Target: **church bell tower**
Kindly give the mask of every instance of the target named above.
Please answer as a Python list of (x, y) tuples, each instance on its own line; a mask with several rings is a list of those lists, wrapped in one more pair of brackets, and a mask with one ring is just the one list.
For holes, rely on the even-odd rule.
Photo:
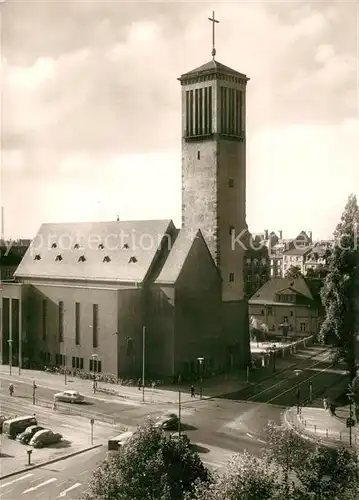
[(213, 258), (221, 272), (222, 280), (222, 300), (226, 302), (242, 300), (244, 295), (243, 271), (244, 265), (244, 250), (240, 242), (245, 243), (246, 219), (246, 94), (247, 76), (224, 65), (215, 60), (214, 27), (217, 22), (213, 12), (213, 17), (208, 19), (213, 23), (213, 38), (212, 61), (184, 74), (179, 78), (182, 88), (182, 227), (190, 234), (200, 228)]

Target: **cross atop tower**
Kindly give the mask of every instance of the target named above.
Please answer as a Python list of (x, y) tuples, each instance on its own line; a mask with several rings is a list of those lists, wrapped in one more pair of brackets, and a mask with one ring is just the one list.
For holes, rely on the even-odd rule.
[(212, 14), (212, 18), (208, 18), (212, 23), (212, 56), (214, 60), (216, 54), (215, 43), (215, 23), (219, 23), (219, 21), (215, 19), (215, 13), (213, 10)]

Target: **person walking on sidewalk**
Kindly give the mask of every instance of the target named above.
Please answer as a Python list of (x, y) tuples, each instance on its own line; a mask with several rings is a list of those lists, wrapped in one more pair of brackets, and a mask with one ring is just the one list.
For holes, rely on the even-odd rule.
[(190, 390), (191, 392), (191, 398), (194, 398), (195, 396), (195, 389), (192, 383)]
[(9, 385), (9, 392), (10, 396), (12, 396), (14, 392), (14, 387), (12, 383)]
[(53, 405), (52, 409), (55, 410), (56, 410), (56, 399), (54, 395), (53, 401)]
[(140, 392), (142, 385), (142, 383), (140, 378), (139, 378), (137, 383), (138, 385), (138, 389)]

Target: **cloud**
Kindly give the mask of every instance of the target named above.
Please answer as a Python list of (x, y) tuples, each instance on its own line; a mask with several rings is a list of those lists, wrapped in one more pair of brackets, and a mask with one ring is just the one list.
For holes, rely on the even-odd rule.
[[(3, 50), (3, 195), (11, 223), (17, 232), (34, 233), (44, 218), (73, 219), (95, 215), (98, 208), (93, 200), (101, 198), (102, 216), (114, 214), (118, 205), (128, 218), (151, 216), (180, 218), (180, 169), (181, 91), (178, 76), (210, 59), (211, 27), (207, 20), (213, 6), (198, 2), (192, 3), (190, 14), (186, 3), (44, 2), (13, 2), (3, 8), (4, 45)], [(313, 208), (318, 198), (326, 209), (346, 196), (346, 189), (357, 180), (353, 164), (357, 149), (349, 123), (356, 119), (355, 5), (349, 4), (305, 2), (300, 3), (235, 3), (221, 2), (214, 6), (220, 23), (217, 27), (217, 48), (218, 60), (248, 74), (251, 79), (248, 85), (248, 217), (252, 226), (262, 225), (264, 214), (270, 214), (274, 224), (283, 217), (278, 207), (263, 211), (262, 206), (273, 207), (273, 198), (282, 199), (284, 183), (287, 187), (305, 165), (313, 179), (309, 184), (317, 194), (307, 205)], [(330, 172), (330, 201), (318, 194), (323, 182), (324, 172)], [(21, 206), (32, 206), (19, 220), (19, 199), (12, 194), (21, 192)], [(288, 196), (297, 208), (302, 202), (301, 195), (296, 191)], [(71, 191), (71, 201), (65, 203), (67, 188)], [(350, 181), (346, 182), (340, 177), (343, 170)], [(257, 192), (261, 192), (261, 206), (257, 204)], [(318, 231), (323, 225), (322, 219), (318, 218)], [(286, 224), (292, 224), (291, 215)]]

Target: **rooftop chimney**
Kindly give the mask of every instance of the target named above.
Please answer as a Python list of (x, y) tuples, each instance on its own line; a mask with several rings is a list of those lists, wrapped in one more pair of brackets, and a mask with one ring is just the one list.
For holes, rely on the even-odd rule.
[(264, 232), (264, 239), (267, 240), (268, 240), (268, 229), (265, 229)]
[(119, 219), (119, 215), (117, 213), (117, 221), (121, 220)]
[(312, 241), (312, 231), (309, 231), (308, 233), (310, 241), (311, 243)]
[(283, 231), (281, 230), (279, 230), (279, 239), (282, 240), (283, 238)]

